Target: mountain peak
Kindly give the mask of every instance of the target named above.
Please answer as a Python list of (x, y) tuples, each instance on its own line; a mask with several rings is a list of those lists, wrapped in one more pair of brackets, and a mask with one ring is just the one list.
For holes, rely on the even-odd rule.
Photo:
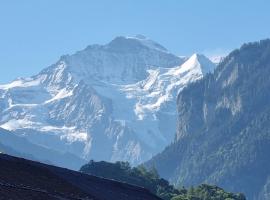
[(202, 54), (194, 53), (187, 61), (187, 63), (193, 63), (193, 66), (197, 66), (201, 69), (203, 74), (206, 74), (210, 72), (214, 72), (213, 71), (216, 65), (208, 58), (204, 55)]
[(193, 53), (195, 54), (191, 54), (193, 55), (189, 58), (195, 59), (200, 61), (203, 60), (209, 60), (210, 62), (210, 59), (205, 56), (205, 55), (197, 53)]
[(112, 40), (108, 45), (110, 47), (119, 49), (119, 48), (123, 49), (128, 49), (133, 48), (138, 49), (136, 48), (142, 47), (150, 49), (160, 51), (169, 53), (168, 52), (168, 50), (164, 47), (158, 43), (150, 39), (143, 35), (139, 34), (138, 34), (134, 36), (119, 36)]
[[(181, 65), (187, 60), (169, 53), (159, 44), (141, 35), (133, 37), (117, 37), (108, 44), (102, 45), (92, 45), (71, 55), (61, 57), (59, 61), (43, 70), (38, 74), (30, 79), (18, 80), (7, 85), (0, 85), (0, 103), (1, 107), (0, 116), (0, 126), (21, 133), (34, 144), (39, 144), (54, 150), (68, 152), (87, 159), (122, 160), (137, 164), (147, 159), (152, 155), (158, 152), (173, 139), (176, 118), (175, 107), (176, 97), (179, 91), (189, 83), (203, 77), (200, 68), (193, 70), (181, 70)], [(105, 150), (100, 148), (100, 144), (108, 144)], [(38, 134), (33, 138), (32, 133)], [(27, 134), (23, 133), (27, 128)], [(169, 124), (170, 130), (166, 128)]]

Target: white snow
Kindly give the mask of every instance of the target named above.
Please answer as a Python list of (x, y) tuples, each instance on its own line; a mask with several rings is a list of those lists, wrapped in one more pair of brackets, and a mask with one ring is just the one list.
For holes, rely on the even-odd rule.
[[(153, 137), (158, 140), (163, 144), (168, 143), (168, 139), (159, 129), (159, 119), (157, 115), (159, 111), (167, 115), (172, 116), (176, 119), (176, 99), (179, 92), (191, 82), (195, 81), (203, 77), (204, 71), (207, 72), (214, 66), (211, 62), (209, 65), (204, 61), (205, 57), (195, 54), (194, 54), (184, 63), (182, 65), (171, 68), (159, 68), (153, 67), (148, 70), (148, 76), (146, 79), (133, 84), (117, 85), (103, 82), (103, 83), (94, 87), (98, 93), (112, 100), (113, 104), (113, 115), (117, 121), (126, 122), (125, 125), (130, 127), (148, 144), (153, 147), (157, 145), (155, 141), (153, 141)], [(165, 107), (169, 102), (173, 103), (174, 107), (167, 108)], [(201, 66), (201, 61), (204, 62), (205, 66)], [(151, 134), (148, 134), (150, 130)]]
[(65, 140), (69, 142), (70, 143), (78, 141), (82, 142), (86, 142), (88, 140), (88, 136), (87, 132), (79, 130), (74, 126), (70, 127), (66, 126), (54, 126), (47, 124), (43, 124), (27, 123), (31, 125), (39, 131), (41, 132), (48, 133), (52, 133), (56, 135), (59, 135), (61, 140)]
[(26, 79), (18, 79), (14, 81), (9, 84), (0, 85), (0, 89), (5, 90), (6, 90), (17, 87), (25, 87), (25, 88), (27, 87), (36, 86), (40, 84), (44, 77), (39, 77), (38, 79), (34, 79), (30, 78)]
[(197, 54), (194, 54), (183, 64), (181, 66), (177, 66), (173, 68), (160, 68), (148, 70), (149, 75), (146, 80), (141, 81), (135, 84), (125, 85), (121, 86), (121, 91), (125, 93), (127, 99), (135, 99), (136, 104), (133, 107), (136, 115), (139, 120), (146, 119), (149, 111), (153, 117), (155, 117), (154, 113), (160, 109), (165, 102), (170, 101), (175, 101), (177, 94), (190, 82), (195, 81), (203, 76), (203, 71), (199, 62)]
[(86, 132), (81, 132), (77, 131), (79, 132), (72, 132), (65, 135), (63, 135), (59, 138), (64, 139), (65, 139), (69, 142), (79, 141), (83, 142), (87, 141), (88, 135)]
[(12, 119), (5, 123), (1, 125), (0, 126), (1, 128), (12, 131), (13, 130), (25, 128), (28, 128), (32, 126), (33, 124), (33, 122), (29, 121), (29, 120), (25, 118), (23, 119)]
[(66, 88), (61, 89), (53, 98), (52, 98), (46, 101), (45, 100), (45, 104), (50, 103), (54, 101), (55, 101), (65, 98), (69, 97), (73, 95), (73, 90), (69, 90)]

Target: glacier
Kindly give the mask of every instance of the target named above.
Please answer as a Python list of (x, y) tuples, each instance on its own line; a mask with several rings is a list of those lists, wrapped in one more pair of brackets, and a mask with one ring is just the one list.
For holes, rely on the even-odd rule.
[(159, 44), (141, 35), (131, 37), (117, 37), (106, 45), (91, 45), (71, 55), (64, 55), (54, 64), (46, 68), (36, 75), (29, 78), (19, 78), (8, 84), (0, 85), (0, 127), (13, 132), (25, 138), (34, 144), (65, 153), (70, 153), (87, 160), (128, 161), (133, 165), (139, 164), (163, 150), (164, 147), (172, 142), (175, 134), (176, 120), (176, 101), (178, 93), (189, 84), (200, 79), (206, 74), (213, 71), (216, 65), (203, 55), (195, 54), (189, 57), (178, 57)]

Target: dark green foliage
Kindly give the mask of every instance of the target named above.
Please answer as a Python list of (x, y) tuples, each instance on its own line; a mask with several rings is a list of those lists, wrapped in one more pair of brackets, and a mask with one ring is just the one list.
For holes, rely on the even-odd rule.
[(109, 179), (111, 179), (131, 184), (139, 186), (146, 188), (155, 194), (167, 200), (171, 199), (172, 196), (179, 194), (178, 190), (174, 189), (174, 187), (170, 185), (168, 181), (159, 177), (157, 171), (153, 168), (150, 170), (146, 170), (146, 168), (142, 166), (132, 168), (128, 162), (121, 162), (111, 163), (102, 161), (100, 162), (94, 162), (92, 159), (89, 163), (81, 167), (80, 171), (88, 174)]
[(204, 184), (201, 185), (195, 188), (193, 187), (190, 188), (186, 193), (173, 197), (172, 200), (245, 200), (245, 198), (243, 194), (235, 194), (226, 192), (222, 189), (216, 186), (212, 186)]
[(158, 173), (155, 168), (148, 170), (144, 167), (140, 166), (132, 168), (127, 162), (122, 162), (110, 163), (102, 161), (100, 162), (94, 162), (92, 159), (88, 164), (84, 165), (80, 170), (81, 172), (109, 179), (112, 179), (146, 188), (163, 199), (166, 200), (230, 200), (245, 200), (245, 197), (243, 195), (239, 194), (228, 193), (221, 189), (215, 186), (211, 186), (204, 184), (195, 188), (193, 186), (188, 190), (184, 188), (175, 189), (167, 180), (160, 178)]

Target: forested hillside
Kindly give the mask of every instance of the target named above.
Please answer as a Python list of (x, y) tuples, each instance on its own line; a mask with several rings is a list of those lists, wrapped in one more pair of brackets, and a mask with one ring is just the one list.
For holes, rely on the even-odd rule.
[(145, 164), (149, 167), (155, 166), (161, 176), (167, 178), (172, 182), (178, 185), (185, 185), (189, 186), (204, 183), (216, 184), (230, 191), (240, 191), (245, 193), (249, 199), (269, 199), (270, 189), (269, 191), (270, 163), (269, 155), (270, 149), (270, 94), (269, 90), (270, 86), (270, 40), (262, 40), (264, 41), (246, 44), (229, 54), (217, 68), (213, 74), (209, 74), (201, 80), (192, 84), (181, 92), (178, 97), (178, 124), (176, 137), (175, 141), (162, 152)]

